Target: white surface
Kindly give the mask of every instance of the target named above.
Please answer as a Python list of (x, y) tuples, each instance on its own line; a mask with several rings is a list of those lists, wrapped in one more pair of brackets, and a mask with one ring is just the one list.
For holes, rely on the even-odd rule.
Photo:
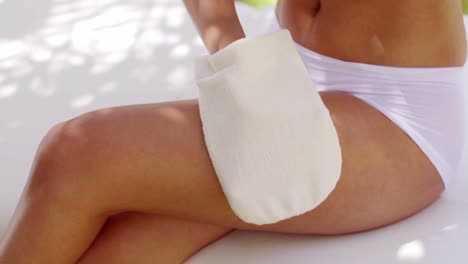
[[(0, 237), (12, 214), (30, 170), (35, 151), (40, 140), (52, 125), (86, 112), (103, 107), (184, 99), (198, 97), (196, 88), (192, 83), (192, 59), (204, 51), (181, 1), (173, 0), (92, 0), (0, 0), (0, 124)], [(466, 263), (468, 252), (463, 245), (468, 242), (468, 171), (468, 161), (465, 153), (462, 174), (454, 183), (454, 188), (431, 206), (415, 216), (390, 226), (369, 232), (345, 236), (329, 237), (236, 231), (210, 245), (199, 252), (189, 260), (187, 264), (274, 263), (422, 263)], [(248, 34), (260, 32), (265, 25), (265, 17), (272, 15), (271, 10), (254, 13), (247, 7), (239, 6), (241, 17)]]

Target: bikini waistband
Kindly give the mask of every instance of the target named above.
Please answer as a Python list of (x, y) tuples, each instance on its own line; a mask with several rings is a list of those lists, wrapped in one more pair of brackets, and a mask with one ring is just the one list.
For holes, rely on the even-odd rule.
[[(306, 66), (310, 70), (325, 70), (329, 72), (343, 73), (362, 76), (372, 74), (369, 78), (399, 80), (399, 81), (435, 83), (442, 82), (447, 85), (460, 89), (464, 89), (465, 81), (465, 66), (445, 67), (403, 67), (387, 66), (347, 61), (342, 60), (318, 53), (303, 46), (295, 42), (296, 47)], [(276, 15), (273, 15), (271, 19), (272, 20), (267, 32), (271, 32), (281, 30)]]

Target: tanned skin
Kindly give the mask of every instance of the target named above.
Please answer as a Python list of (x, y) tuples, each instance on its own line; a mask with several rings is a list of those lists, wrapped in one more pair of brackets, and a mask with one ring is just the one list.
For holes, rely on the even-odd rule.
[[(201, 249), (236, 229), (291, 233), (333, 235), (365, 231), (394, 223), (417, 213), (437, 200), (444, 187), (436, 168), (407, 134), (380, 112), (358, 98), (338, 92), (321, 92), (320, 96), (329, 110), (339, 136), (343, 160), (342, 174), (335, 189), (324, 202), (311, 211), (273, 224), (259, 225), (247, 224), (237, 217), (230, 207), (218, 181), (205, 145), (197, 99), (102, 108), (54, 125), (40, 142), (27, 182), (8, 228), (0, 243), (0, 263), (14, 264), (121, 263), (181, 263)], [(343, 60), (403, 67), (462, 66), (466, 57), (466, 44), (460, 0), (356, 0), (352, 1), (334, 0), (280, 0), (276, 9), (281, 26), (290, 30), (295, 41), (317, 52)], [(185, 4), (209, 52), (213, 54), (234, 41), (245, 37), (231, 0), (184, 0)]]

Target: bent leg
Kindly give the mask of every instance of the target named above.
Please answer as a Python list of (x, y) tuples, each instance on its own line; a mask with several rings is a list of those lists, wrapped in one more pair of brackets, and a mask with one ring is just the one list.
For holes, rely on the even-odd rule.
[[(76, 261), (91, 243), (100, 228), (100, 220), (107, 216), (126, 211), (160, 214), (187, 220), (236, 229), (315, 234), (336, 234), (362, 231), (389, 224), (414, 214), (434, 201), (443, 189), (443, 184), (434, 167), (413, 141), (384, 115), (357, 98), (342, 93), (321, 93), (323, 102), (327, 105), (338, 133), (343, 153), (343, 168), (341, 177), (335, 189), (320, 206), (304, 214), (272, 224), (258, 226), (242, 222), (231, 209), (218, 181), (205, 145), (197, 99), (171, 102), (114, 107), (94, 111), (68, 121), (60, 127), (59, 137), (49, 136), (42, 143), (37, 162), (26, 187), (22, 201), (6, 240), (0, 248), (0, 262), (11, 263), (26, 263), (31, 255), (37, 258), (37, 263), (67, 263)], [(51, 205), (60, 213), (51, 214), (43, 209)], [(60, 250), (49, 250), (57, 246)], [(34, 205), (43, 204), (41, 208)]]
[[(302, 215), (272, 224), (258, 226), (245, 223), (236, 216), (229, 206), (213, 169), (203, 138), (197, 100), (169, 102), (156, 107), (147, 105), (114, 108), (105, 110), (107, 114), (92, 113), (70, 122), (69, 130), (79, 126), (82, 131), (80, 137), (89, 140), (87, 155), (93, 157), (93, 162), (87, 165), (100, 176), (90, 184), (83, 184), (82, 188), (94, 190), (98, 193), (103, 207), (113, 211), (123, 210), (155, 213), (195, 221), (240, 229), (303, 233), (343, 233), (361, 231), (392, 223), (415, 213), (435, 200), (443, 189), (443, 184), (435, 168), (420, 149), (401, 129), (379, 112), (361, 100), (338, 92), (321, 94), (323, 100), (329, 109), (338, 132), (343, 153), (343, 171), (336, 188), (320, 206)], [(65, 189), (75, 189), (65, 178), (61, 182)], [(109, 138), (113, 131), (121, 131)], [(104, 160), (113, 160), (110, 165)]]
[(96, 239), (91, 246), (83, 255), (77, 263), (82, 264), (106, 263), (125, 264), (137, 263), (142, 264), (149, 263), (182, 263), (201, 249), (224, 236), (233, 231), (234, 229), (184, 220), (171, 217), (152, 214), (147, 214), (127, 212), (111, 217), (105, 225)]

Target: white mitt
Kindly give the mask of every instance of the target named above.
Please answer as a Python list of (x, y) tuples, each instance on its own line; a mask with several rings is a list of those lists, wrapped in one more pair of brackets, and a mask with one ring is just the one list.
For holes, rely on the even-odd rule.
[(195, 60), (195, 71), (196, 81), (199, 91), (199, 106), (205, 141), (213, 166), (223, 190), (231, 207), (238, 217), (246, 222), (259, 225), (274, 223), (310, 211), (324, 201), (335, 187), (341, 173), (342, 158), (338, 136), (328, 110), (324, 104), (296, 50), (294, 42), (288, 30), (281, 30), (273, 33), (244, 38), (236, 41), (214, 54), (201, 56)]

